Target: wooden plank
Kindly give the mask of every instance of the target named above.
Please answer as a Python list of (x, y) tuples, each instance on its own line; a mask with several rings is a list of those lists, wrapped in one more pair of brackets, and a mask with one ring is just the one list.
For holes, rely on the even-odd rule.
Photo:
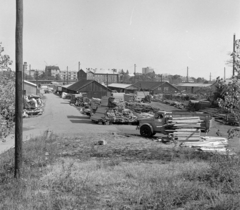
[(199, 136), (200, 135), (199, 131), (198, 133), (182, 133), (174, 132), (174, 135), (179, 136), (185, 136), (198, 135)]
[(203, 120), (199, 118), (193, 119), (188, 118), (180, 119), (175, 119), (171, 118), (173, 119), (169, 119), (169, 121), (182, 121), (189, 120), (194, 121)]
[(200, 135), (173, 135), (174, 137), (181, 138), (196, 138), (194, 137), (199, 138), (200, 138)]
[(192, 128), (194, 129), (190, 129), (184, 128), (186, 129), (182, 128), (178, 128), (180, 129), (175, 129), (175, 131), (193, 131), (191, 132), (195, 131), (199, 131), (199, 129), (196, 129)]
[(174, 121), (171, 123), (176, 124), (193, 124), (202, 123), (199, 121), (181, 121), (183, 122), (178, 121)]
[(174, 135), (186, 135), (184, 136), (189, 135), (200, 135), (200, 133), (198, 132), (194, 133), (190, 132), (192, 133), (182, 133), (174, 132)]
[(185, 119), (201, 119), (198, 117), (172, 117), (173, 120), (180, 119), (178, 120)]
[(195, 127), (200, 126), (201, 123), (190, 124), (186, 124), (184, 123), (182, 124), (175, 124), (172, 126), (177, 127), (190, 126), (192, 127), (197, 126)]
[(175, 133), (178, 134), (176, 133), (181, 134), (187, 134), (200, 133), (199, 131), (177, 131), (173, 132)]
[(178, 137), (178, 139), (176, 140), (181, 141), (187, 141), (185, 142), (190, 141), (199, 141), (200, 139), (200, 137), (189, 137), (191, 138)]

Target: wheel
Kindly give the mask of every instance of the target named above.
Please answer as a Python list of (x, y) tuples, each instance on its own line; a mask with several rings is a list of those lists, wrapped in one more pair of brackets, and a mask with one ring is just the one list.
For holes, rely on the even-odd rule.
[(149, 125), (143, 125), (142, 127), (141, 125), (140, 132), (141, 136), (146, 137), (150, 137), (154, 134), (153, 133)]

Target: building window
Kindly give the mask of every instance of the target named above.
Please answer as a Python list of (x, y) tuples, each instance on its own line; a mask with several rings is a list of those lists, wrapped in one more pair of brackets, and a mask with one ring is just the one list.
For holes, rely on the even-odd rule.
[(170, 89), (168, 87), (164, 87), (164, 92), (166, 92)]

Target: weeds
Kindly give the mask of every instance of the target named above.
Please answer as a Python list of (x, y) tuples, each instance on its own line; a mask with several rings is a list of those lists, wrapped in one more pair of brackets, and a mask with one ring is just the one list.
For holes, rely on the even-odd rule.
[(240, 194), (239, 190), (240, 172), (240, 159), (223, 156), (200, 153), (187, 149), (175, 151), (168, 148), (161, 148), (151, 144), (142, 146), (142, 142), (138, 143), (120, 139), (118, 144), (111, 143), (93, 148), (91, 139), (87, 142), (60, 138), (51, 134), (48, 140), (44, 138), (36, 138), (24, 144), (23, 179), (19, 181), (13, 180), (13, 151), (9, 151), (0, 156), (0, 209), (10, 210), (15, 209), (23, 210), (38, 209), (141, 209), (158, 209), (165, 210), (176, 209), (195, 210), (240, 209)]

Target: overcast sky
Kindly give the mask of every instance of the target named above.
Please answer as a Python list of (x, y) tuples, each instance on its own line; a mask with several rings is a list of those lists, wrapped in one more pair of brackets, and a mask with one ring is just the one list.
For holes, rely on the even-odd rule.
[[(154, 68), (156, 73), (164, 73), (186, 75), (187, 65), (189, 69), (189, 76), (209, 78), (211, 71), (212, 79), (218, 76), (223, 76), (225, 66), (227, 76), (231, 76), (232, 68), (226, 64), (233, 47), (233, 34), (236, 33), (236, 37), (240, 39), (240, 0), (24, 0), (24, 38), (23, 42), (24, 52), (24, 61), (31, 65), (32, 69), (44, 69), (46, 65), (58, 65), (61, 70), (66, 70), (67, 66), (71, 70), (77, 70), (79, 60), (82, 68), (127, 69), (132, 73), (134, 69), (134, 64), (137, 64), (137, 72), (141, 72), (142, 67), (150, 66)], [(0, 25), (0, 41), (5, 48), (5, 53), (10, 55), (13, 61), (15, 60), (15, 0), (1, 0)]]

